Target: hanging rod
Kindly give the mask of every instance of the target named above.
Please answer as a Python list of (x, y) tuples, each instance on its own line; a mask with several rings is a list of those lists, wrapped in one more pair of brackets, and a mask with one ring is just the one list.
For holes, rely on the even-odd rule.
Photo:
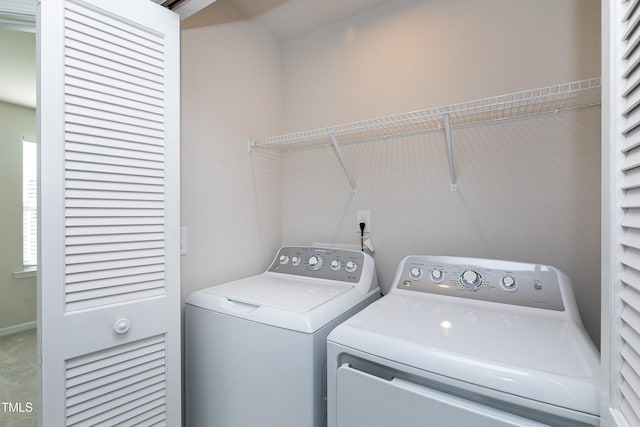
[(470, 124), (487, 123), (508, 119), (558, 112), (564, 110), (600, 105), (601, 101), (600, 97), (601, 77), (560, 84), (439, 107), (420, 110), (338, 125), (253, 140), (249, 142), (249, 149), (256, 147), (270, 148), (285, 151), (333, 145), (333, 137), (342, 144), (369, 141), (425, 132), (442, 128), (443, 118), (447, 113), (451, 128)]

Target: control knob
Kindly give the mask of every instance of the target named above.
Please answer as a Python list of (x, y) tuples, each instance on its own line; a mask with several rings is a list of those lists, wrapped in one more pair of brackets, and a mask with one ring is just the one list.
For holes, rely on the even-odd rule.
[(279, 263), (282, 265), (284, 265), (288, 263), (289, 261), (289, 257), (285, 255), (281, 255), (279, 258)]
[(516, 286), (516, 281), (514, 277), (510, 276), (506, 275), (508, 276), (504, 276), (501, 280), (501, 283), (504, 288), (510, 290), (514, 289)]
[(481, 278), (480, 274), (473, 270), (465, 270), (460, 277), (460, 282), (463, 287), (469, 290), (477, 290), (480, 286), (482, 282), (482, 278)]
[(355, 271), (357, 269), (357, 265), (356, 263), (352, 261), (348, 261), (345, 266), (346, 271), (350, 273)]
[(422, 269), (418, 267), (412, 267), (409, 272), (410, 276), (413, 280), (419, 280), (423, 275)]
[(340, 269), (341, 267), (341, 262), (336, 259), (335, 259), (331, 261), (330, 266), (331, 270), (335, 271)]
[(309, 258), (308, 263), (309, 269), (313, 270), (317, 270), (321, 267), (322, 263), (322, 258), (319, 257), (314, 255)]
[(292, 266), (297, 266), (299, 265), (301, 260), (299, 256), (294, 256), (291, 258), (291, 262)]
[(443, 272), (441, 270), (437, 269), (433, 269), (430, 274), (430, 277), (432, 281), (437, 283), (443, 280), (444, 276)]

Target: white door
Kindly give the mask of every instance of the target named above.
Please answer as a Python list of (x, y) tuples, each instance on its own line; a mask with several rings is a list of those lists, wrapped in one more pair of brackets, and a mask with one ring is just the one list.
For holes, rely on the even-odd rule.
[(45, 0), (40, 3), (38, 18), (38, 136), (40, 143), (40, 253), (38, 277), (38, 327), (41, 350), (41, 399), (39, 407), (40, 426), (181, 425), (179, 246), (179, 16), (147, 0)]
[(601, 417), (603, 426), (635, 427), (640, 425), (640, 161), (640, 63), (640, 0), (607, 0), (602, 2), (603, 80), (602, 106), (603, 110), (602, 123), (602, 170), (602, 205), (602, 345), (603, 385)]

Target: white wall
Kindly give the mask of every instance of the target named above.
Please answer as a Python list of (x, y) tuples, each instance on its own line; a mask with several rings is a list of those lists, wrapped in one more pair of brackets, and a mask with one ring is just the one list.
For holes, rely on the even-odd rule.
[(295, 131), (470, 100), (600, 75), (600, 2), (596, 0), (394, 0), (355, 17), (297, 38), (283, 44), (285, 105), (284, 114), (285, 131)]
[(331, 149), (279, 155), (262, 151), (246, 152), (246, 139), (442, 105), (600, 75), (600, 3), (595, 0), (550, 0), (528, 1), (498, 0), (398, 0), (281, 44), (256, 21), (249, 21), (228, 2), (221, 0), (183, 23), (182, 46), (182, 223), (189, 228), (189, 254), (181, 259), (183, 296), (197, 289), (260, 272), (268, 264), (278, 245), (319, 242), (356, 243), (355, 209), (371, 209), (378, 274), (383, 283), (389, 283), (399, 260), (409, 254), (444, 254), (499, 258), (553, 264), (573, 278), (583, 319), (596, 343), (599, 339), (599, 166), (600, 116), (597, 108), (453, 131), (459, 190), (450, 193), (443, 136), (439, 133), (343, 148), (361, 193), (354, 198)]
[(279, 47), (274, 37), (259, 24), (246, 20), (230, 3), (219, 1), (183, 23), (181, 47), (182, 52), (181, 103), (181, 223), (188, 228), (188, 255), (181, 258), (183, 298), (196, 290), (263, 271), (272, 258), (280, 243), (280, 157), (272, 153), (254, 152), (251, 156), (247, 151), (247, 139), (251, 136), (268, 135), (280, 132), (282, 104), (281, 69)]
[[(357, 243), (356, 209), (371, 209), (377, 268), (382, 283), (390, 283), (399, 260), (409, 254), (461, 255), (547, 263), (564, 270), (573, 280), (583, 321), (595, 342), (599, 343), (600, 209), (600, 109), (594, 108), (544, 117), (455, 130), (453, 136), (459, 191), (449, 191), (446, 151), (441, 133), (345, 147), (344, 153), (358, 185), (359, 195), (354, 198), (332, 150), (320, 150), (286, 154), (283, 161), (282, 222), (282, 244), (309, 244), (315, 242)], [(594, 0), (486, 1), (466, 0), (393, 1), (371, 11), (283, 44), (284, 90), (284, 129), (292, 131), (453, 103), (600, 75), (599, 2)]]
[(36, 133), (35, 110), (11, 104), (0, 102), (0, 219), (0, 296), (0, 329), (31, 322), (36, 320), (36, 277), (15, 279), (13, 273), (22, 270), (22, 138), (26, 136), (35, 137)]
[[(446, 147), (442, 132), (343, 147), (343, 153), (356, 181), (359, 193), (354, 197), (334, 153), (330, 150), (307, 151), (285, 155), (283, 181), (283, 244), (304, 245), (312, 242), (359, 243), (356, 224), (356, 209), (371, 209), (372, 238), (376, 249), (374, 256), (381, 285), (391, 284), (398, 261), (411, 254), (471, 256), (548, 264), (561, 268), (573, 280), (583, 321), (594, 340), (598, 337), (600, 256), (599, 247), (599, 147), (600, 112), (599, 107), (492, 125), (476, 126), (453, 131), (454, 153), (458, 183), (458, 191), (450, 192)], [(312, 195), (308, 192), (312, 185), (318, 190)]]
[(36, 108), (36, 70), (35, 33), (4, 29), (0, 29), (0, 52), (2, 52), (2, 61), (0, 65), (0, 79), (3, 83), (0, 87), (0, 101), (30, 108)]

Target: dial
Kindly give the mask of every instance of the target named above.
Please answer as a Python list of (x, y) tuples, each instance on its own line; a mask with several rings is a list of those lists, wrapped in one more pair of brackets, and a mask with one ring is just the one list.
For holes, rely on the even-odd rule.
[(430, 274), (430, 277), (432, 281), (437, 283), (438, 282), (442, 281), (444, 277), (444, 273), (441, 270), (437, 269), (433, 269)]
[(460, 282), (463, 287), (470, 290), (477, 290), (481, 286), (482, 280), (480, 274), (473, 270), (465, 270), (460, 277)]
[(346, 271), (352, 273), (350, 272), (354, 272), (357, 268), (357, 264), (356, 263), (352, 261), (348, 261), (345, 266)]
[(341, 268), (341, 264), (339, 260), (335, 259), (331, 261), (330, 266), (331, 270), (335, 271), (340, 269)]
[(289, 261), (289, 257), (285, 255), (281, 255), (279, 258), (279, 263), (282, 265), (284, 265), (288, 263)]
[(419, 280), (423, 275), (422, 269), (418, 267), (412, 267), (409, 272), (410, 276), (413, 280)]
[(292, 266), (297, 266), (299, 265), (301, 260), (299, 256), (294, 256), (291, 258), (291, 262)]
[(506, 289), (510, 290), (515, 289), (516, 285), (516, 281), (514, 277), (510, 276), (506, 276), (502, 277), (501, 282), (502, 286)]
[(308, 261), (308, 265), (311, 270), (318, 270), (322, 265), (322, 258), (314, 255), (310, 257)]

